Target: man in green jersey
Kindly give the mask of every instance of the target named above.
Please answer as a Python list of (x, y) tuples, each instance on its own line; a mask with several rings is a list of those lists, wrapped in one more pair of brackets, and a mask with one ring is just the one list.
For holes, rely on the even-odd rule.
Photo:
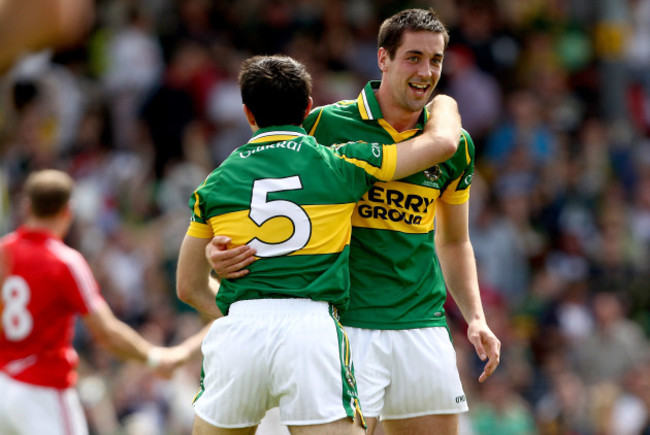
[[(467, 335), (481, 360), (488, 361), (478, 381), (484, 382), (499, 365), (500, 343), (487, 325), (480, 297), (474, 255), (468, 232), (468, 199), (474, 164), (474, 145), (468, 133), (463, 131), (458, 150), (453, 157), (424, 171), (396, 181), (377, 183), (357, 204), (352, 217), (353, 228), (350, 255), (351, 287), (349, 309), (340, 316), (350, 338), (361, 401), (371, 434), (380, 415), (388, 434), (458, 434), (458, 414), (468, 409), (456, 365), (455, 354), (449, 335), (443, 306), (448, 287), (468, 324)], [(378, 64), (383, 76), (381, 81), (368, 83), (357, 98), (314, 109), (302, 125), (324, 145), (348, 140), (360, 140), (383, 143), (400, 141), (420, 134), (427, 118), (424, 108), (439, 79), (448, 38), (447, 30), (432, 10), (410, 9), (396, 14), (383, 22), (378, 37)], [(247, 275), (254, 251), (249, 245), (226, 250), (223, 238), (217, 236), (205, 251), (219, 277), (233, 278)]]
[[(244, 61), (239, 77), (245, 115), (253, 131), (252, 140), (240, 147), (197, 188), (189, 202), (193, 217), (180, 250), (177, 272), (177, 296), (206, 315), (217, 319), (201, 344), (204, 356), (201, 388), (195, 400), (194, 434), (253, 433), (267, 409), (279, 406), (281, 421), (295, 434), (363, 433), (363, 423), (346, 335), (338, 321), (338, 310), (345, 311), (349, 302), (349, 275), (348, 262), (352, 215), (356, 202), (378, 181), (402, 178), (450, 158), (457, 150), (461, 128), (456, 103), (449, 97), (439, 96), (430, 104), (431, 116), (422, 135), (397, 145), (383, 145), (378, 142), (351, 142), (330, 148), (321, 146), (300, 126), (311, 108), (311, 80), (303, 65), (285, 56), (258, 56)], [(253, 273), (237, 280), (223, 279), (218, 292), (210, 277), (211, 267), (203, 252), (215, 234), (227, 234), (235, 245), (251, 245), (259, 259), (250, 268)]]

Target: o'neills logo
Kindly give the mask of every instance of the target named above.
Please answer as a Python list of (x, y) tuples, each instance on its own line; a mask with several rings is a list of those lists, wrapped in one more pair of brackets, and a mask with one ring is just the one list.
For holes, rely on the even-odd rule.
[(438, 165), (436, 165), (424, 171), (424, 174), (426, 178), (430, 181), (435, 181), (442, 175), (442, 171)]
[(265, 145), (260, 145), (250, 150), (247, 150), (239, 153), (241, 158), (246, 158), (253, 154), (269, 149), (282, 148), (289, 149), (295, 151), (300, 151), (301, 143), (293, 141), (284, 141)]

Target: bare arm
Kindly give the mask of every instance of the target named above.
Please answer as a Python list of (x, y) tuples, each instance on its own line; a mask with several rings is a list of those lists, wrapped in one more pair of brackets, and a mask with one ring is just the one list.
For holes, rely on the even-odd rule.
[(176, 285), (178, 298), (196, 309), (201, 313), (213, 319), (223, 316), (216, 304), (215, 299), (219, 286), (218, 282), (210, 276), (211, 266), (205, 256), (205, 248), (212, 239), (206, 239), (198, 238), (186, 235), (181, 246), (177, 268), (177, 280)]
[(456, 101), (452, 98), (445, 95), (437, 95), (427, 107), (430, 113), (428, 121), (422, 134), (412, 139), (397, 144), (397, 167), (395, 172), (394, 179), (399, 179), (417, 172), (424, 170), (453, 156), (457, 150), (461, 135), (461, 121)]
[(128, 325), (117, 318), (106, 303), (102, 301), (98, 309), (84, 316), (83, 320), (94, 338), (101, 345), (109, 351), (122, 359), (133, 359), (141, 362), (145, 362), (149, 353), (154, 346), (142, 337)]
[(159, 365), (155, 369), (158, 374), (164, 377), (169, 378), (177, 367), (201, 355), (201, 344), (203, 339), (211, 327), (212, 322), (210, 322), (193, 335), (187, 338), (178, 345), (165, 349), (166, 354), (163, 353)]
[(437, 201), (435, 244), (446, 284), (468, 325), (468, 339), (474, 346), (479, 358), (483, 361), (488, 360), (483, 372), (479, 378), (479, 382), (484, 382), (496, 369), (500, 361), (500, 342), (487, 325), (480, 296), (474, 251), (469, 238), (468, 227), (468, 202), (458, 205)]
[(128, 325), (116, 317), (106, 303), (103, 300), (97, 310), (84, 316), (83, 320), (94, 338), (104, 348), (121, 359), (128, 360), (134, 360), (145, 363), (155, 370), (158, 375), (168, 378), (172, 375), (174, 370), (194, 357), (200, 350), (200, 344), (208, 329), (209, 325), (177, 346), (166, 348), (153, 345)]

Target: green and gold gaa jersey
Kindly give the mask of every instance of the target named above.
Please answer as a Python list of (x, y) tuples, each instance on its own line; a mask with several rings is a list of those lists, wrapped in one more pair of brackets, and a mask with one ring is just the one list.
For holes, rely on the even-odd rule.
[[(463, 130), (459, 148), (452, 158), (427, 170), (396, 181), (378, 182), (358, 201), (352, 216), (352, 234), (350, 258), (351, 285), (349, 309), (341, 315), (342, 325), (373, 329), (406, 329), (446, 325), (443, 305), (446, 299), (446, 288), (434, 247), (434, 218), (438, 199), (455, 205), (468, 201), (474, 163), (474, 145), (469, 135)], [(356, 100), (346, 100), (312, 110), (303, 126), (319, 143), (326, 145), (352, 140), (382, 143), (392, 143), (402, 141), (421, 133), (427, 116), (424, 110), (416, 129), (399, 133), (384, 120), (374, 93), (380, 82), (368, 82)]]
[(351, 228), (350, 220), (356, 202), (377, 180), (390, 180), (396, 171), (396, 146), (364, 143), (348, 143), (332, 148), (321, 146), (299, 126), (282, 126), (257, 130), (249, 142), (235, 150), (196, 190), (188, 203), (193, 213), (188, 235), (201, 238), (211, 238), (216, 234), (230, 236), (233, 246), (248, 244), (256, 249), (258, 260), (249, 266), (251, 273), (242, 278), (222, 280), (216, 301), (222, 313), (227, 314), (230, 305), (235, 301), (265, 298), (308, 298), (332, 303), (343, 311), (349, 302), (349, 274), (348, 263)]

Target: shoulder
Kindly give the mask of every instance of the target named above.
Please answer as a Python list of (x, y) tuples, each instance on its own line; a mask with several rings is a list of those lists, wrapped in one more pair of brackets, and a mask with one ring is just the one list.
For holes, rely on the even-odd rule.
[(17, 240), (18, 236), (17, 232), (12, 232), (0, 237), (0, 247), (8, 246), (12, 244)]
[(323, 123), (329, 123), (329, 121), (343, 118), (348, 119), (355, 114), (359, 114), (358, 104), (356, 100), (342, 100), (335, 103), (317, 107), (312, 110), (303, 123), (303, 126), (308, 133), (312, 135), (312, 130), (314, 130)]
[(80, 252), (68, 246), (60, 240), (53, 239), (49, 239), (45, 245), (48, 250), (52, 255), (54, 257), (64, 265), (76, 279), (84, 279), (84, 280), (92, 278), (94, 281), (91, 270), (86, 260)]
[(456, 154), (451, 158), (459, 162), (463, 162), (463, 160), (466, 164), (470, 164), (474, 161), (475, 151), (475, 145), (471, 136), (467, 130), (461, 128), (461, 134), (459, 146), (456, 152)]
[(475, 146), (473, 140), (469, 132), (463, 128), (461, 130), (461, 136), (460, 140), (462, 145), (468, 148), (471, 148), (473, 152)]

